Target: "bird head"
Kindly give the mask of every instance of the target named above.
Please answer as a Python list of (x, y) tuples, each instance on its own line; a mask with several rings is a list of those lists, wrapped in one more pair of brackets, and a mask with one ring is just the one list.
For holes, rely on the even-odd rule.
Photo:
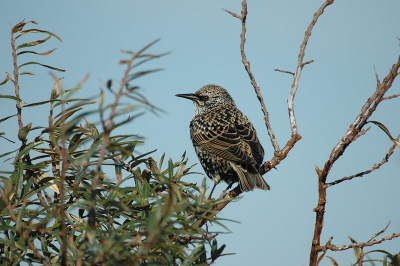
[(197, 91), (191, 94), (177, 94), (176, 96), (192, 100), (194, 104), (195, 108), (195, 116), (198, 116), (208, 112), (214, 108), (224, 105), (235, 105), (234, 101), (227, 91), (223, 88), (219, 86), (210, 84), (212, 85), (207, 85), (203, 87)]

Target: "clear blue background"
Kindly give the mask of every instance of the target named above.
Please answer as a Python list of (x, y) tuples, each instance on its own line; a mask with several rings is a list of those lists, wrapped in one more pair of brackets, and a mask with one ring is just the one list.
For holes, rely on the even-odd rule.
[[(254, 124), (266, 152), (266, 160), (272, 158), (273, 152), (262, 117), (260, 107), (241, 61), (239, 45), (241, 28), (240, 21), (220, 9), (222, 8), (239, 13), (241, 9), (241, 0), (227, 1), (0, 1), (0, 80), (5, 78), (5, 71), (13, 71), (10, 44), (10, 24), (14, 25), (25, 18), (40, 23), (36, 27), (54, 32), (63, 39), (62, 44), (53, 38), (45, 44), (37, 47), (35, 51), (44, 52), (52, 48), (58, 48), (52, 55), (38, 58), (27, 55), (20, 57), (20, 63), (33, 59), (65, 70), (62, 81), (65, 88), (71, 88), (87, 74), (92, 75), (78, 96), (82, 97), (98, 93), (102, 83), (111, 78), (118, 79), (122, 78), (123, 68), (117, 64), (122, 57), (120, 50), (137, 50), (156, 38), (162, 38), (150, 51), (156, 53), (171, 51), (170, 55), (155, 61), (145, 67), (164, 67), (165, 71), (137, 80), (143, 88), (143, 94), (167, 112), (158, 117), (150, 113), (124, 128), (124, 133), (135, 133), (146, 137), (146, 144), (138, 148), (142, 153), (158, 148), (153, 156), (157, 161), (164, 152), (176, 162), (186, 149), (191, 164), (198, 163), (189, 136), (188, 126), (194, 110), (191, 102), (174, 96), (178, 93), (190, 93), (211, 82), (223, 86), (230, 92), (239, 107)], [(399, 56), (400, 0), (354, 0), (336, 2), (326, 10), (315, 26), (306, 51), (305, 61), (316, 60), (304, 68), (295, 102), (295, 110), (299, 131), (303, 138), (276, 169), (263, 176), (272, 187), (269, 192), (259, 191), (245, 193), (239, 202), (229, 204), (219, 215), (241, 223), (226, 222), (232, 233), (218, 236), (218, 242), (228, 244), (224, 252), (237, 254), (220, 258), (216, 265), (308, 265), (309, 255), (315, 220), (313, 209), (317, 204), (317, 176), (313, 166), (323, 167), (333, 148), (344, 134), (376, 87), (374, 67), (382, 80)], [(290, 136), (286, 102), (291, 86), (293, 76), (273, 71), (274, 67), (295, 72), (300, 45), (314, 13), (324, 1), (291, 1), (248, 1), (248, 11), (246, 53), (270, 114), (271, 125), (282, 149)], [(321, 242), (325, 243), (333, 235), (332, 243), (338, 246), (351, 243), (348, 236), (363, 242), (392, 222), (385, 235), (400, 231), (400, 174), (400, 155), (397, 149), (390, 161), (372, 174), (354, 179), (328, 189), (325, 220)], [(334, 166), (328, 178), (328, 182), (369, 169), (383, 158), (392, 144), (382, 130), (373, 126), (370, 131), (351, 145)], [(54, 84), (48, 69), (32, 66), (25, 69), (36, 72), (36, 76), (21, 76), (21, 98), (28, 103), (48, 99)], [(385, 124), (394, 135), (400, 133), (399, 98), (382, 103), (372, 118)], [(34, 121), (34, 126), (47, 125), (48, 106), (23, 110), (24, 124)], [(353, 250), (342, 252), (327, 252), (343, 266), (355, 261)], [(16, 118), (0, 124), (0, 132), (7, 132), (6, 137), (14, 138), (17, 126)], [(366, 250), (383, 249), (393, 253), (400, 252), (400, 238)], [(15, 113), (15, 101), (2, 100), (0, 112), (2, 118)], [(0, 139), (1, 151), (9, 151), (13, 146), (4, 139)], [(1, 87), (1, 94), (13, 94), (12, 83)], [(32, 41), (44, 37), (38, 34), (23, 37), (20, 41)], [(400, 82), (396, 81), (388, 96), (400, 92)], [(187, 179), (192, 182), (201, 182), (203, 175), (191, 175)], [(0, 169), (10, 169), (9, 162), (0, 161)], [(226, 186), (220, 185), (214, 195), (218, 195)], [(320, 265), (332, 265), (326, 257)], [(193, 170), (203, 172), (198, 164)], [(382, 258), (381, 253), (371, 256)]]

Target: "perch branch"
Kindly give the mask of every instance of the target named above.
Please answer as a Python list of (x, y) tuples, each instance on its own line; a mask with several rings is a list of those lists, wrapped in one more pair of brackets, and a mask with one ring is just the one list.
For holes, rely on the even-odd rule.
[[(249, 76), (251, 83), (254, 88), (262, 110), (264, 115), (264, 119), (271, 142), (274, 149), (274, 157), (269, 161), (263, 164), (260, 171), (262, 175), (264, 174), (277, 165), (284, 159), (285, 159), (288, 153), (294, 146), (297, 141), (302, 137), (298, 134), (295, 116), (293, 107), (294, 103), (294, 97), (298, 86), (298, 82), (303, 66), (310, 63), (313, 61), (303, 63), (303, 59), (306, 46), (308, 39), (311, 34), (312, 27), (308, 29), (309, 34), (306, 33), (306, 37), (302, 44), (299, 56), (300, 60), (299, 59), (298, 71), (294, 75), (295, 77), (291, 92), (288, 100), (288, 104), (290, 123), (292, 132), (292, 136), (283, 149), (280, 149), (270, 124), (269, 115), (259, 88), (251, 71), (250, 67), (250, 63), (247, 59), (244, 48), (246, 39), (245, 36), (246, 31), (247, 5), (246, 0), (242, 1), (242, 7), (241, 16), (228, 10), (224, 10), (236, 18), (240, 19), (242, 23), (242, 27), (240, 49), (241, 50), (242, 62)], [(288, 71), (282, 71), (280, 72), (291, 73)]]
[(242, 62), (247, 72), (251, 82), (255, 90), (258, 99), (261, 105), (261, 108), (264, 115), (264, 119), (271, 142), (276, 154), (280, 154), (280, 149), (270, 124), (269, 115), (259, 88), (253, 75), (250, 68), (250, 62), (247, 60), (244, 48), (246, 39), (245, 37), (246, 31), (246, 20), (248, 12), (247, 11), (247, 4), (246, 0), (242, 0), (242, 7), (241, 16), (238, 15), (230, 11), (223, 9), (227, 12), (236, 18), (240, 19), (242, 23), (242, 31), (240, 35), (241, 40), (240, 47)]

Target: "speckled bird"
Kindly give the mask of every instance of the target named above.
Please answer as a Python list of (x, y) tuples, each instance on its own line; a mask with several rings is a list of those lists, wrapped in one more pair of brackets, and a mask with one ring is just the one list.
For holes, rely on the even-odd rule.
[(238, 109), (234, 101), (228, 92), (222, 87), (215, 85), (207, 85), (192, 94), (177, 94), (176, 96), (192, 100), (195, 107), (195, 114), (190, 123), (190, 135), (196, 152), (202, 166), (208, 177), (213, 180), (215, 184), (212, 191), (222, 179), (231, 187), (233, 183), (238, 182), (242, 191), (251, 191), (257, 188), (264, 190), (269, 190), (270, 188), (260, 174), (260, 166), (263, 162), (264, 150), (257, 137), (256, 131), (254, 127), (247, 117)]

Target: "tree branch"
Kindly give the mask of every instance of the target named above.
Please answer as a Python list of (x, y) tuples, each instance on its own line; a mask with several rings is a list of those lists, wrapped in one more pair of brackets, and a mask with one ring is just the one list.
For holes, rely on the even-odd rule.
[(389, 240), (391, 240), (400, 236), (400, 233), (393, 233), (393, 234), (382, 238), (377, 240), (373, 240), (369, 242), (360, 243), (356, 243), (348, 245), (343, 245), (345, 246), (338, 247), (330, 243), (324, 246), (320, 247), (321, 252), (322, 251), (326, 249), (328, 249), (334, 251), (341, 251), (356, 247), (361, 248), (375, 245), (383, 242)]
[[(316, 220), (310, 255), (310, 265), (315, 265), (317, 262), (318, 254), (321, 250), (320, 243), (320, 239), (322, 231), (325, 211), (326, 195), (326, 188), (333, 185), (331, 184), (326, 184), (327, 177), (333, 165), (336, 161), (344, 152), (349, 145), (362, 133), (362, 129), (366, 124), (371, 116), (375, 111), (379, 104), (383, 101), (385, 93), (390, 89), (396, 77), (397, 77), (400, 66), (400, 55), (398, 60), (392, 67), (387, 76), (381, 82), (375, 70), (375, 74), (377, 82), (377, 87), (375, 92), (367, 101), (362, 108), (360, 112), (345, 134), (332, 151), (329, 159), (325, 164), (323, 169), (321, 171), (316, 165), (315, 167), (318, 177), (318, 190), (319, 194), (318, 205), (314, 210), (316, 213)], [(354, 176), (343, 178), (347, 180), (367, 173), (359, 173)], [(325, 4), (329, 2), (328, 0)]]
[(247, 60), (244, 48), (245, 43), (246, 39), (245, 37), (246, 31), (246, 20), (248, 12), (247, 11), (247, 4), (246, 0), (242, 0), (242, 7), (241, 16), (229, 11), (224, 9), (227, 12), (233, 16), (241, 20), (242, 24), (242, 31), (240, 36), (241, 38), (240, 48), (242, 60), (244, 66), (252, 84), (254, 88), (258, 99), (261, 105), (261, 108), (264, 115), (264, 119), (271, 142), (276, 154), (280, 154), (280, 149), (270, 124), (269, 115), (259, 88), (251, 71), (250, 66), (250, 62)]
[[(390, 148), (388, 152), (380, 163), (374, 165), (371, 169), (358, 173), (357, 174), (345, 177), (342, 178), (330, 183), (327, 183), (326, 186), (327, 188), (331, 186), (335, 185), (347, 180), (350, 180), (356, 177), (360, 177), (364, 175), (368, 174), (378, 169), (389, 160), (389, 158), (394, 152), (395, 147), (396, 149), (396, 144), (393, 144), (391, 148)], [(400, 137), (400, 134), (397, 138), (397, 141)]]

